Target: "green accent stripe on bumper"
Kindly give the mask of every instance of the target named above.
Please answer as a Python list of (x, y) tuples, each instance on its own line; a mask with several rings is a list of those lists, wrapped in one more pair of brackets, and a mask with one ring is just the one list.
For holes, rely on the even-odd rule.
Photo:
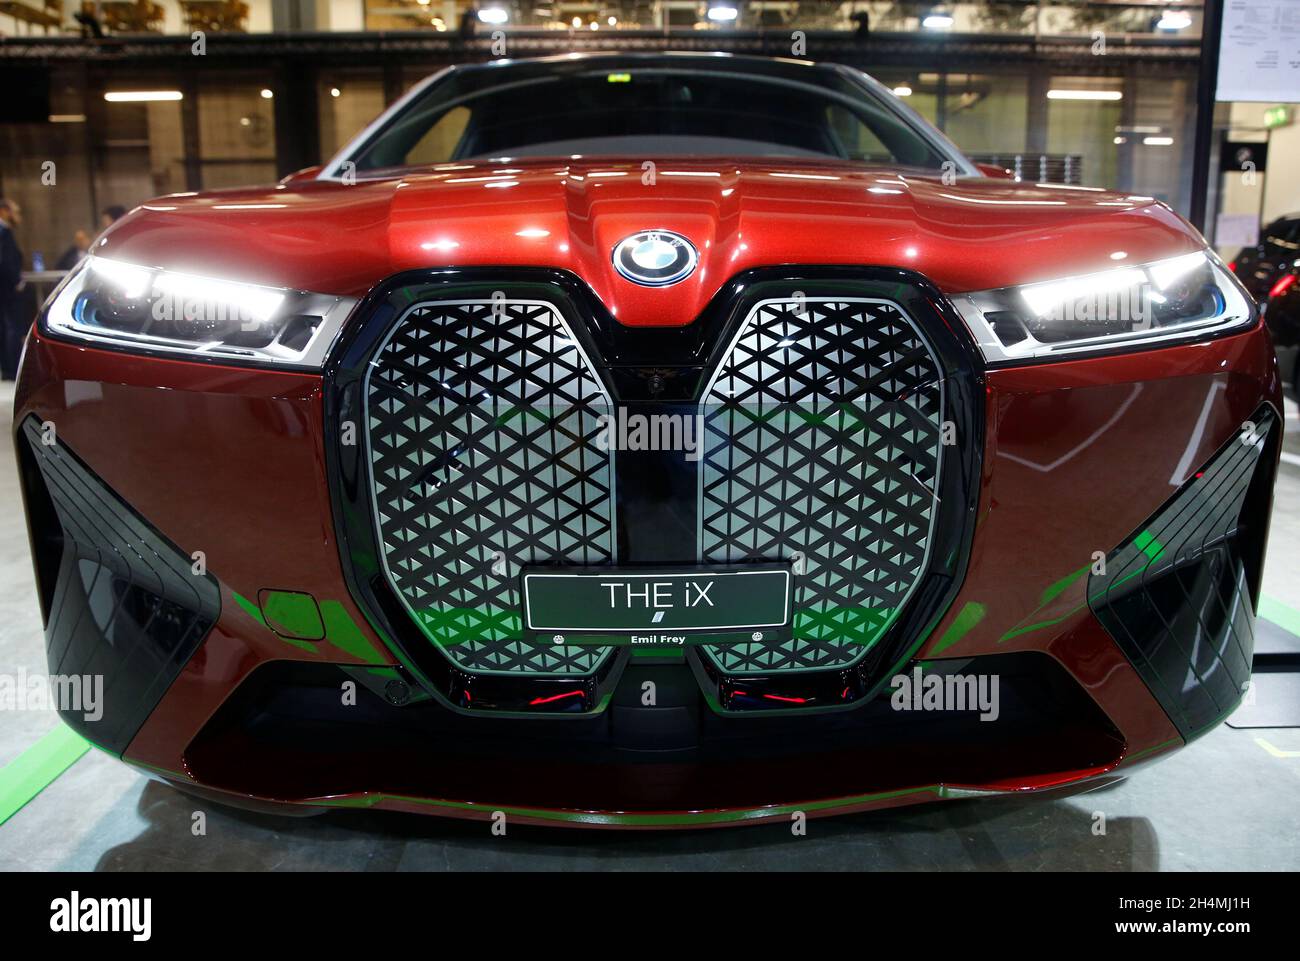
[(34, 798), (89, 750), (91, 744), (60, 721), (55, 728), (0, 771), (0, 824), (2, 824)]
[(937, 655), (963, 638), (982, 621), (986, 613), (985, 605), (974, 602), (968, 602), (957, 615), (948, 629), (929, 653), (932, 657)]

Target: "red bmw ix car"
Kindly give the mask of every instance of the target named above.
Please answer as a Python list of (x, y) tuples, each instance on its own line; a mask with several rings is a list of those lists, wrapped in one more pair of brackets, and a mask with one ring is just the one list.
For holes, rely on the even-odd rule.
[(1234, 709), (1250, 676), (1254, 621), (1281, 428), (1279, 374), (1253, 302), (1193, 228), (1158, 200), (1092, 188), (1019, 182), (973, 163), (878, 83), (845, 66), (726, 56), (596, 55), (449, 68), (416, 87), (330, 161), (271, 187), (172, 195), (144, 204), (114, 226), (49, 299), (26, 345), (14, 430), (52, 674), (103, 676), (103, 718), (67, 711), (65, 721), (102, 749), (182, 788), (229, 802), (292, 811), (371, 807), (533, 823), (625, 827), (701, 826), (854, 811), (957, 797), (1094, 788), (1209, 731)]

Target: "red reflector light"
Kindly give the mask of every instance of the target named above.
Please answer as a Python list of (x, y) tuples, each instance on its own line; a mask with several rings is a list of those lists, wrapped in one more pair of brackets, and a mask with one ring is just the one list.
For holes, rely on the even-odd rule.
[(555, 702), (564, 698), (583, 695), (583, 689), (577, 689), (549, 696), (540, 696), (533, 699), (529, 702), (529, 706), (535, 706), (547, 704)]
[(1280, 296), (1288, 290), (1296, 281), (1296, 274), (1286, 274), (1277, 281), (1270, 291), (1269, 296), (1271, 298)]

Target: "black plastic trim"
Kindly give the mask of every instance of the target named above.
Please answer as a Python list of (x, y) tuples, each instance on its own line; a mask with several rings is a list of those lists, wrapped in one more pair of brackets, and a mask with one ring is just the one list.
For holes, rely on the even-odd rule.
[(1088, 600), (1095, 615), (1127, 657), (1184, 738), (1189, 741), (1211, 729), (1239, 704), (1250, 677), (1255, 640), (1254, 634), (1283, 421), (1271, 404), (1264, 404), (1250, 417), (1251, 431), (1233, 434), (1171, 497), (1106, 558), (1106, 573), (1088, 577)]
[(220, 585), (211, 573), (195, 574), (192, 559), (98, 477), (57, 435), (46, 436), (36, 415), (31, 415), (20, 425), (17, 445), (33, 540), (33, 552), (45, 626), (48, 668), (51, 677), (80, 677), (82, 683), (102, 684), (102, 701), (90, 712), (88, 703), (58, 705), (63, 721), (92, 742), (120, 756), (215, 624), (221, 611)]

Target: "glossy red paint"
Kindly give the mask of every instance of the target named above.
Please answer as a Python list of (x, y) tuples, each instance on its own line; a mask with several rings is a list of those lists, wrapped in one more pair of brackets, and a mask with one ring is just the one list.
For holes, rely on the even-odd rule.
[(976, 163), (975, 166), (983, 175), (996, 179), (1016, 180), (1016, 174), (1010, 169), (996, 164), (986, 163)]
[[(989, 372), (982, 504), (969, 573), (948, 617), (919, 654), (931, 658), (1041, 649), (1057, 659), (1094, 698), (1125, 738), (1123, 750), (1093, 768), (958, 785), (904, 785), (871, 797), (817, 797), (811, 814), (832, 814), (941, 799), (954, 792), (1040, 790), (1063, 783), (1080, 783), (1179, 743), (1176, 731), (1122, 654), (1082, 604), (1082, 578), (1069, 579), (1097, 550), (1114, 543), (1156, 509), (1190, 468), (1210, 454), (1263, 399), (1280, 403), (1279, 383), (1266, 334), (1260, 329), (1233, 338), (1148, 352)], [(365, 663), (327, 642), (310, 651), (287, 644), (242, 609), (233, 596), (255, 597), (261, 587), (301, 590), (341, 603), (388, 664), (393, 660), (348, 596), (328, 519), (319, 378), (137, 357), (66, 344), (33, 334), (29, 343), (15, 421), (31, 413), (57, 421), (61, 436), (112, 486), (184, 550), (203, 550), (222, 587), (223, 610), (218, 624), (130, 745), (124, 759), (172, 779), (190, 778), (186, 749), (248, 672), (271, 659)], [(345, 798), (278, 796), (263, 801), (379, 807), (483, 818), (492, 798), (400, 798), (360, 791)], [(600, 827), (620, 824), (617, 811), (539, 811), (521, 816), (550, 824), (561, 818)], [(959, 611), (973, 602), (987, 611), (973, 630), (939, 649)], [(753, 809), (684, 819), (700, 826), (784, 815)], [(213, 444), (214, 430), (231, 443)]]
[[(162, 197), (132, 212), (99, 241), (95, 252), (126, 261), (334, 294), (361, 296), (379, 280), (402, 270), (442, 266), (544, 266), (569, 270), (583, 278), (617, 319), (630, 326), (689, 325), (728, 279), (749, 268), (794, 264), (888, 265), (916, 269), (947, 293), (1014, 285), (1114, 267), (1117, 254), (1134, 264), (1203, 248), (1201, 237), (1161, 202), (1086, 188), (1025, 184), (986, 178), (943, 179), (830, 162), (748, 163), (659, 159), (652, 184), (644, 183), (642, 161), (459, 163), (351, 185), (328, 181), (296, 181), (269, 188)], [(685, 235), (700, 251), (699, 267), (684, 282), (663, 289), (637, 286), (615, 273), (610, 254), (620, 239), (653, 227)]]
[[(979, 523), (966, 582), (949, 615), (923, 650), (922, 656), (966, 656), (1040, 646), (1034, 635), (1067, 625), (1083, 603), (1087, 572), (1094, 551), (1107, 550), (1137, 528), (1166, 499), (1267, 400), (1281, 410), (1280, 382), (1268, 337), (1260, 327), (1243, 335), (1170, 349), (990, 371), (987, 377), (986, 442)], [(945, 643), (944, 634), (966, 602), (981, 604), (987, 613), (976, 627), (954, 642)]]
[[(337, 663), (368, 663), (330, 643), (291, 646), (247, 613), (234, 598), (256, 599), (261, 588), (291, 588), (341, 603), (359, 626), (366, 621), (343, 586), (324, 475), (319, 377), (149, 359), (50, 341), (34, 331), (29, 337), (20, 389), (15, 399), (15, 424), (31, 413), (57, 424), (60, 437), (114, 489), (188, 554), (199, 550), (222, 586), (222, 617), (132, 744), (128, 759), (169, 771), (183, 771), (183, 751), (196, 732), (254, 666), (279, 658)], [(386, 647), (371, 635), (381, 661), (393, 663)]]
[[(1002, 178), (942, 178), (844, 163), (660, 159), (650, 183), (641, 159), (451, 164), (343, 185), (304, 170), (273, 187), (164, 197), (136, 209), (97, 242), (95, 253), (131, 262), (358, 298), (401, 270), (447, 266), (540, 266), (571, 271), (626, 326), (688, 326), (728, 280), (751, 268), (786, 265), (876, 265), (914, 269), (947, 293), (1007, 286), (1154, 260), (1204, 248), (1200, 236), (1161, 202), (1086, 188), (1021, 184)], [(1086, 745), (1096, 756), (1054, 765), (1050, 744), (1031, 745), (1024, 770), (942, 784), (919, 779), (889, 784), (889, 769), (853, 756), (824, 782), (799, 758), (789, 764), (810, 794), (736, 808), (672, 809), (651, 798), (616, 798), (589, 810), (520, 806), (511, 817), (524, 823), (654, 827), (749, 823), (787, 816), (792, 805), (818, 816), (942, 799), (966, 792), (1054, 791), (1094, 784), (1181, 743), (1177, 731), (1123, 654), (1088, 609), (1083, 593), (1093, 552), (1109, 550), (1143, 522), (1264, 401), (1281, 407), (1280, 382), (1266, 332), (1260, 328), (1207, 343), (987, 371), (979, 516), (966, 578), (948, 613), (916, 654), (928, 660), (1039, 650), (1054, 658), (1094, 700), (1123, 737)], [(14, 410), (16, 425), (30, 414), (57, 422), (59, 435), (103, 480), (185, 552), (202, 551), (221, 589), (221, 618), (125, 751), (125, 761), (194, 786), (195, 744), (206, 724), (254, 669), (274, 661), (391, 665), (395, 658), (353, 602), (341, 568), (327, 480), (321, 376), (133, 356), (69, 344), (32, 333)], [(292, 789), (237, 796), (254, 803), (386, 808), (486, 819), (505, 799), (464, 790), (453, 796), (405, 796), (366, 782), (331, 794)], [(339, 607), (372, 652), (366, 657), (335, 635), (310, 645), (277, 637), (246, 605), (267, 588), (307, 592)], [(623, 237), (653, 227), (680, 232), (699, 248), (699, 266), (683, 283), (658, 289), (636, 286), (614, 272), (610, 252)], [(522, 759), (541, 783), (564, 775), (563, 766)], [(244, 754), (226, 752), (226, 765), (242, 764)]]
[[(963, 588), (943, 622), (920, 651), (920, 657), (960, 657), (1028, 649), (1045, 650), (1063, 664), (1126, 735), (1129, 757), (1179, 737), (1164, 713), (1149, 710), (1145, 685), (1087, 607), (1085, 592), (1094, 551), (1106, 551), (1138, 527), (1166, 499), (1267, 400), (1281, 410), (1281, 388), (1272, 347), (1261, 326), (1249, 333), (1201, 344), (1117, 356), (995, 370), (988, 373), (984, 470), (978, 527)], [(984, 616), (972, 629), (954, 639), (951, 632), (963, 608), (979, 604)]]

